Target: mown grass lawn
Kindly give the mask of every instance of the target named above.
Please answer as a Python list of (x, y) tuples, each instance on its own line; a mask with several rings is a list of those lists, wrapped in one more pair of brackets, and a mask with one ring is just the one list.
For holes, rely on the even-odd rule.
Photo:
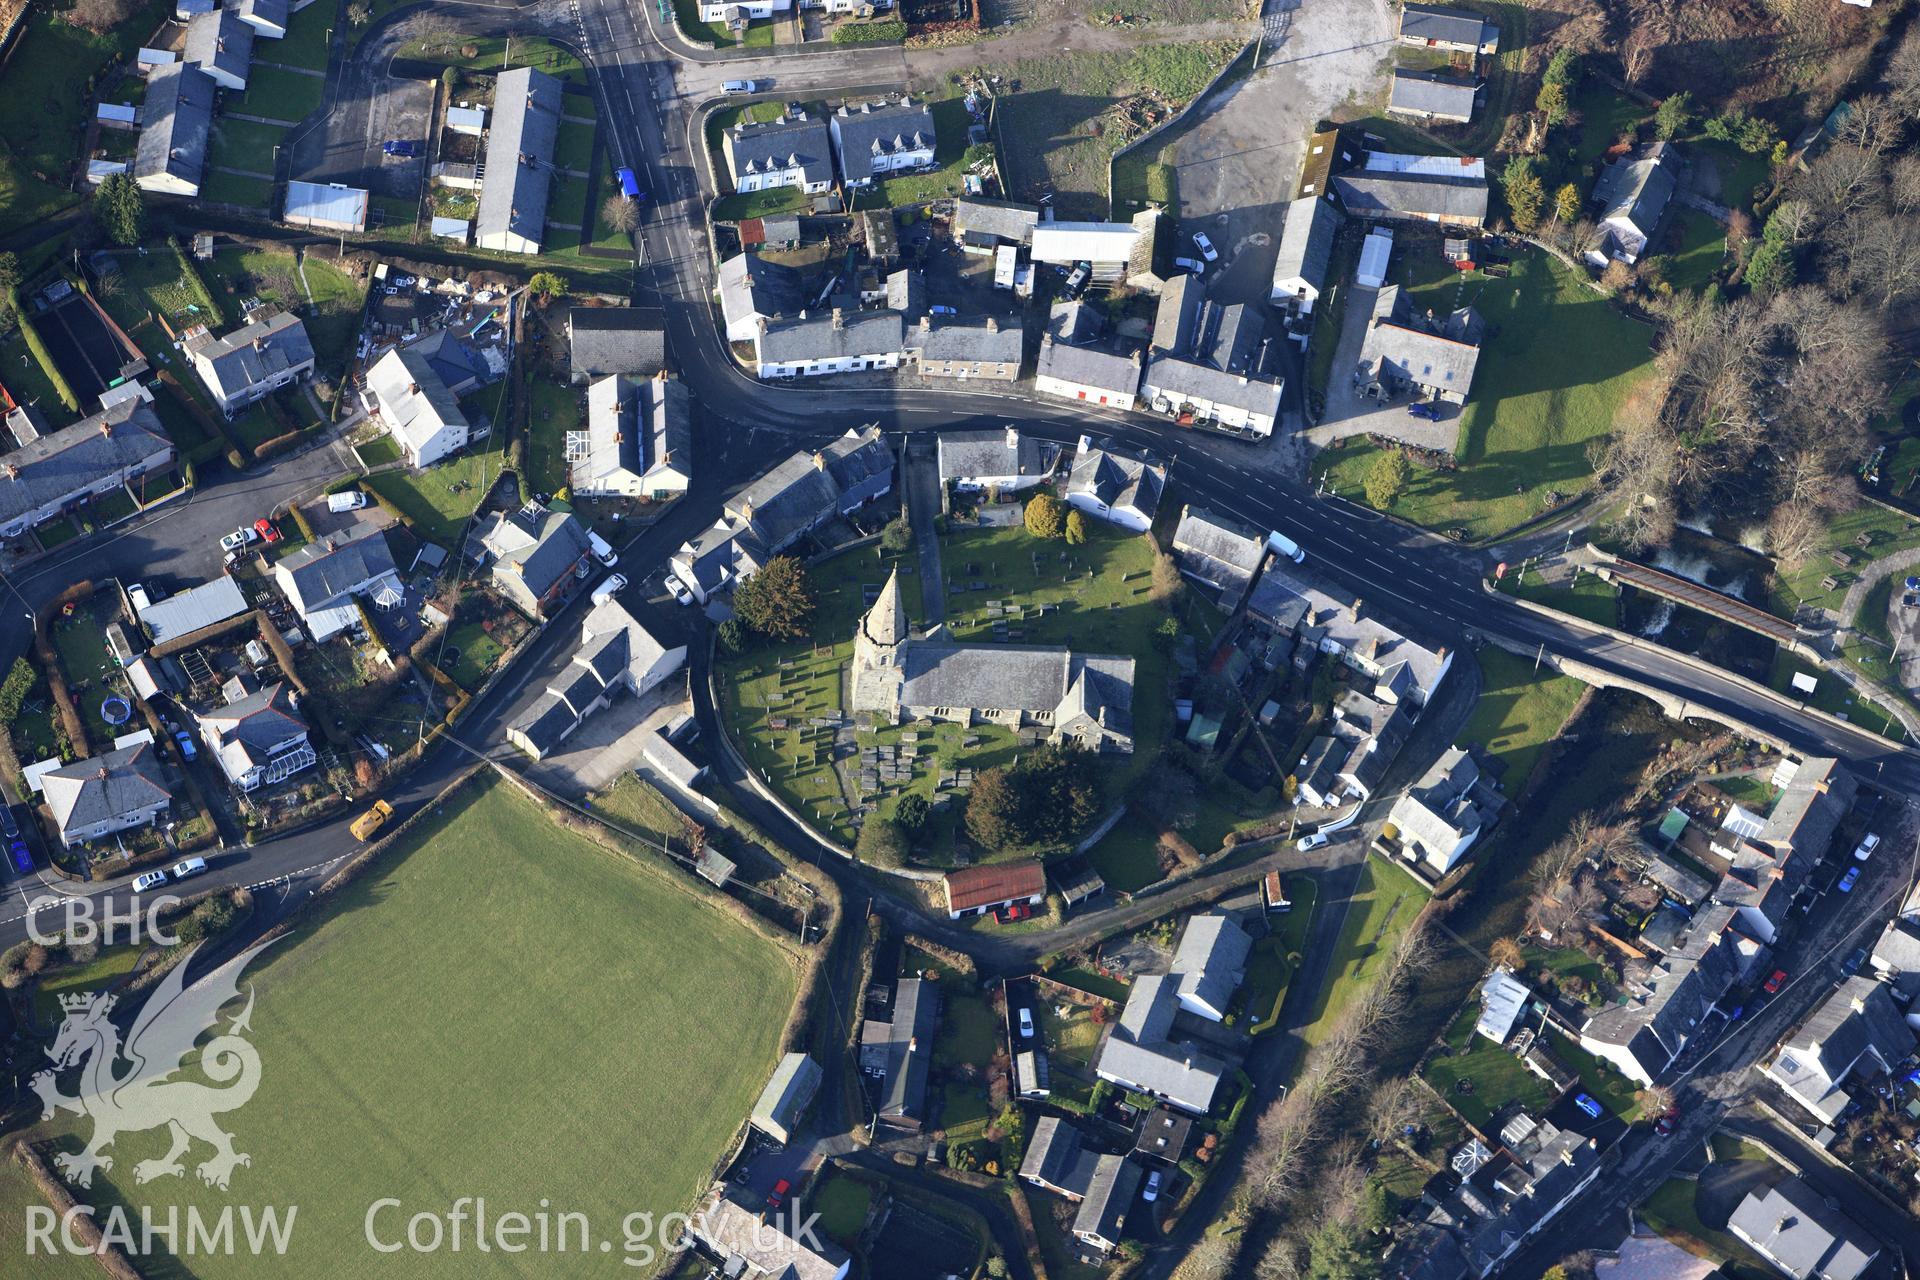
[(203, 269), (208, 284), (231, 314), (238, 316), (240, 299), (253, 296), (286, 310), (295, 311), (303, 318), (322, 368), (342, 366), (352, 349), (365, 296), (363, 286), (329, 260), (311, 252), (300, 261), (290, 252), (271, 249), (230, 247), (221, 249)]
[(753, 192), (728, 195), (717, 200), (713, 207), (713, 217), (718, 221), (733, 221), (803, 210), (808, 204), (808, 196), (797, 187), (781, 187)]
[[(248, 69), (246, 93), (227, 100), (227, 112), (297, 123), (321, 107), (325, 93), (325, 81), (323, 77), (283, 67), (255, 64)], [(266, 42), (256, 45), (257, 52)]]
[(57, 1028), (63, 1017), (58, 1000), (63, 995), (106, 988), (132, 972), (139, 959), (142, 947), (126, 945), (101, 950), (91, 962), (64, 969), (52, 976), (40, 980), (33, 991), (35, 1015), (45, 1029)]
[(503, 446), (504, 431), (496, 430), (479, 446), (471, 446), (458, 456), (418, 472), (410, 470), (387, 471), (369, 477), (364, 484), (392, 503), (425, 538), (450, 549), (459, 547), (468, 521), (505, 466)]
[(1459, 735), (1460, 744), (1479, 746), (1506, 765), (1501, 784), (1509, 798), (1516, 796), (1532, 772), (1542, 750), (1566, 721), (1586, 687), (1579, 681), (1544, 667), (1536, 673), (1533, 662), (1490, 646), (1477, 652), (1483, 686), (1472, 716)]
[(971, 121), (962, 99), (948, 98), (931, 104), (936, 134), (935, 162), (940, 168), (928, 173), (906, 175), (875, 183), (879, 200), (868, 194), (856, 199), (855, 208), (898, 208), (964, 193), (963, 164)]
[(1670, 224), (1662, 233), (1663, 244), (1670, 245), (1662, 260), (1665, 279), (1677, 290), (1702, 291), (1717, 280), (1726, 257), (1726, 230), (1709, 215), (1696, 210), (1680, 208), (1669, 213)]
[(1345, 907), (1346, 915), (1329, 967), (1327, 981), (1311, 1007), (1311, 1019), (1303, 1029), (1303, 1038), (1312, 1045), (1325, 1039), (1353, 996), (1370, 984), (1401, 937), (1430, 899), (1430, 893), (1406, 872), (1379, 857), (1370, 856), (1364, 861), (1355, 891)]
[[(1815, 667), (1781, 650), (1776, 650), (1768, 679), (1769, 686), (1777, 691), (1804, 700), (1814, 708), (1842, 718), (1863, 728), (1897, 742), (1905, 739), (1904, 730), (1898, 721), (1869, 698), (1859, 695), (1832, 673)], [(1814, 693), (1809, 699), (1793, 689), (1792, 680), (1795, 675), (1810, 675), (1817, 681)]]
[(271, 181), (228, 173), (209, 171), (203, 180), (200, 195), (203, 200), (214, 203), (230, 204), (264, 211), (270, 205), (274, 187)]
[(1473, 998), (1443, 1036), (1452, 1053), (1432, 1058), (1424, 1078), (1469, 1123), (1484, 1134), (1489, 1133), (1493, 1115), (1515, 1101), (1537, 1116), (1553, 1101), (1551, 1090), (1508, 1049), (1475, 1032), (1480, 1012), (1480, 1000)]
[[(212, 1215), (231, 1202), (300, 1206), (291, 1247), (271, 1268), (280, 1277), (447, 1274), (447, 1256), (427, 1253), (373, 1254), (363, 1233), (370, 1205), (383, 1196), (402, 1200), (392, 1231), (404, 1239), (407, 1216), (423, 1207), (443, 1213), (457, 1195), (485, 1196), (489, 1205), (579, 1211), (618, 1250), (624, 1214), (689, 1210), (772, 1069), (795, 990), (794, 970), (782, 951), (689, 891), (676, 873), (629, 861), (561, 828), (505, 784), (478, 784), (443, 803), (444, 814), (409, 835), (319, 919), (259, 959), (246, 978), (256, 991), (250, 1038), (263, 1064), (257, 1096), (228, 1122), (251, 1165), (235, 1171), (231, 1193), (204, 1188), (192, 1172), (132, 1189), (134, 1162), (166, 1150), (165, 1130), (120, 1135), (110, 1185), (96, 1178), (91, 1201), (194, 1207)], [(467, 1249), (456, 1268), (463, 1277), (524, 1275), (525, 1258)], [(205, 1280), (260, 1275), (259, 1260), (240, 1253), (193, 1258), (193, 1273)]]
[(558, 167), (586, 172), (590, 166), (595, 130), (595, 126), (564, 120), (559, 127), (554, 162)]
[(276, 147), (282, 144), (287, 131), (282, 127), (224, 116), (214, 123), (209, 164), (271, 176), (273, 172)]
[[(1614, 310), (1570, 272), (1540, 252), (1516, 254), (1509, 279), (1455, 275), (1434, 255), (1410, 255), (1395, 269), (1413, 272), (1415, 305), (1444, 313), (1468, 303), (1479, 310), (1488, 326), (1467, 405), (1460, 420), (1456, 472), (1414, 469), (1412, 484), (1392, 509), (1397, 516), (1431, 527), (1464, 527), (1472, 537), (1488, 536), (1510, 529), (1546, 511), (1550, 492), (1569, 498), (1589, 489), (1593, 477), (1586, 446), (1607, 433), (1623, 400), (1650, 367), (1652, 330)], [(1360, 440), (1323, 452), (1316, 463), (1343, 497), (1364, 502), (1364, 476), (1378, 450)]]
[[(25, 1169), (10, 1159), (0, 1160), (0, 1248), (8, 1258), (29, 1259), (28, 1211), (35, 1207), (51, 1209)], [(19, 1271), (20, 1275), (30, 1275), (36, 1280), (98, 1280), (104, 1273), (90, 1254), (40, 1248), (31, 1257), (31, 1266)]]
[(1547, 583), (1539, 570), (1509, 572), (1498, 584), (1500, 590), (1521, 599), (1544, 605), (1597, 624), (1610, 627), (1618, 627), (1619, 592), (1614, 586), (1594, 574), (1583, 573), (1571, 584)]
[(564, 450), (566, 432), (581, 427), (578, 390), (568, 384), (537, 377), (531, 384), (531, 417), (529, 429), (528, 466), (535, 490), (552, 494), (565, 484), (568, 473)]
[(478, 622), (457, 625), (449, 632), (441, 655), (458, 654), (451, 662), (440, 662), (446, 674), (469, 693), (476, 691), (487, 678), (504, 651), (504, 646), (483, 630)]
[(835, 1172), (816, 1188), (807, 1208), (820, 1215), (819, 1227), (828, 1237), (846, 1244), (851, 1244), (864, 1224), (871, 1206), (874, 1192), (871, 1183)]
[(328, 34), (335, 24), (337, 11), (323, 4), (310, 4), (292, 14), (287, 23), (287, 35), (281, 39), (256, 45), (256, 62), (276, 63), (315, 70), (325, 70), (328, 54)]

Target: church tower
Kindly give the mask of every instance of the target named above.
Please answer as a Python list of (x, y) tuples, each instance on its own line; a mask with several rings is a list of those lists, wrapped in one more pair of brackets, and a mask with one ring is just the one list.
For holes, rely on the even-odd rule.
[(903, 596), (896, 567), (873, 605), (856, 627), (851, 671), (854, 709), (886, 712), (891, 715), (897, 710), (901, 652), (908, 639), (908, 627)]

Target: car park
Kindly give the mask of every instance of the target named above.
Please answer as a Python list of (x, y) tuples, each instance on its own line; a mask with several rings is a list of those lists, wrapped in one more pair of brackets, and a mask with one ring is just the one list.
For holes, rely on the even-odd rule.
[(135, 892), (144, 892), (167, 884), (169, 879), (168, 874), (163, 870), (155, 870), (136, 877), (132, 883), (132, 887)]
[(1203, 233), (1195, 233), (1193, 237), (1193, 243), (1207, 263), (1212, 263), (1218, 260), (1218, 252), (1207, 235)]
[(207, 870), (207, 864), (204, 858), (196, 857), (191, 857), (175, 864), (169, 869), (174, 881), (184, 880), (196, 875), (203, 873)]
[(1020, 1035), (1024, 1039), (1030, 1039), (1034, 1036), (1035, 1030), (1031, 1010), (1023, 1006), (1018, 1012), (1018, 1022)]
[(1836, 884), (1836, 888), (1843, 893), (1850, 893), (1859, 878), (1860, 872), (1859, 866), (1848, 869)]
[(1776, 994), (1780, 991), (1788, 979), (1787, 971), (1776, 969), (1763, 985), (1763, 989), (1768, 995)]
[(1880, 836), (1876, 833), (1868, 832), (1854, 850), (1853, 855), (1854, 859), (1864, 862), (1869, 859), (1880, 843)]
[(1604, 1109), (1598, 1101), (1586, 1093), (1582, 1092), (1576, 1095), (1574, 1100), (1576, 1107), (1591, 1118), (1598, 1119), (1604, 1115)]
[(175, 732), (173, 737), (183, 759), (190, 762), (197, 757), (197, 750), (190, 733), (183, 729)]

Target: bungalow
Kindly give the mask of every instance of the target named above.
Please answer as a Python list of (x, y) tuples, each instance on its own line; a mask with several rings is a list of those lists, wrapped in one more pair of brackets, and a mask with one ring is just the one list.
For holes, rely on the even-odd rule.
[(989, 316), (978, 322), (952, 320), (935, 324), (931, 316), (924, 316), (906, 332), (906, 348), (922, 376), (1012, 382), (1019, 378), (1025, 336), (1019, 324), (1003, 328), (998, 318)]
[(67, 427), (38, 437), (0, 458), (0, 538), (14, 538), (91, 498), (117, 491), (140, 477), (172, 467), (176, 456), (174, 446), (149, 401), (132, 397)]
[(635, 308), (574, 306), (569, 312), (567, 322), (570, 363), (570, 381), (577, 386), (615, 375), (649, 379), (666, 367), (665, 337), (660, 312)]
[(523, 67), (501, 72), (495, 79), (492, 121), (487, 140), (485, 175), (476, 213), (475, 242), (479, 248), (525, 254), (541, 253), (552, 170), (563, 102), (562, 82), (538, 69)]
[(1476, 228), (1484, 224), (1488, 208), (1489, 192), (1483, 160), (1471, 157), (1434, 157), (1368, 151), (1361, 168), (1335, 176), (1332, 183), (1345, 211), (1351, 216), (1390, 221), (1413, 221)]
[(200, 736), (232, 786), (245, 793), (282, 782), (317, 763), (317, 755), (309, 741), (308, 726), (298, 715), (285, 682), (278, 682), (197, 717)]
[(171, 791), (152, 742), (144, 741), (42, 773), (37, 780), (65, 847), (101, 839), (118, 832), (152, 824), (169, 810)]
[(1151, 526), (1166, 481), (1167, 467), (1154, 456), (1106, 444), (1094, 446), (1089, 436), (1080, 436), (1068, 480), (1066, 499), (1072, 507), (1136, 533), (1145, 533)]
[(550, 680), (540, 696), (507, 728), (507, 739), (537, 761), (547, 757), (592, 714), (607, 705), (623, 689), (637, 697), (646, 694), (686, 664), (687, 646), (665, 646), (614, 598), (597, 603), (582, 622), (581, 641), (568, 665)]
[(576, 495), (586, 497), (623, 497), (662, 500), (687, 492), (692, 480), (692, 428), (687, 391), (678, 379), (662, 371), (647, 379), (623, 376), (601, 378), (588, 389), (587, 429), (567, 432), (568, 484)]
[(721, 263), (718, 272), (718, 289), (728, 342), (756, 342), (764, 324), (785, 316), (800, 314), (808, 299), (800, 273), (793, 268), (766, 260), (759, 255), (742, 253)]
[(936, 153), (936, 131), (932, 110), (904, 96), (897, 102), (880, 101), (860, 103), (857, 107), (842, 105), (830, 119), (830, 131), (844, 184), (850, 188), (864, 187), (894, 174), (933, 167)]
[(405, 594), (383, 529), (362, 525), (306, 545), (276, 562), (273, 568), (275, 582), (302, 619), (310, 636), (317, 644), (361, 623), (361, 613), (355, 597), (367, 596), (379, 601), (400, 602)]
[(206, 166), (216, 85), (198, 66), (172, 63), (155, 67), (149, 74), (147, 92), (142, 111), (142, 127), (136, 143), (132, 174), (141, 190), (157, 194), (197, 197)]
[(549, 509), (537, 501), (530, 501), (516, 511), (496, 513), (480, 542), (492, 559), (491, 582), (517, 607), (537, 620), (550, 616), (566, 603), (591, 573), (595, 559), (587, 531), (570, 512)]
[(880, 1078), (881, 1086), (877, 1115), (878, 1123), (912, 1132), (919, 1131), (928, 1117), (928, 1079), (933, 1045), (940, 1019), (940, 991), (938, 983), (910, 977), (896, 981), (889, 1021), (867, 1019), (861, 1030), (860, 1063), (863, 1073)]
[(1856, 1280), (1867, 1272), (1883, 1250), (1876, 1238), (1796, 1175), (1773, 1184), (1756, 1186), (1735, 1209), (1728, 1221), (1728, 1231), (1793, 1280)]
[(943, 434), (936, 440), (940, 482), (959, 490), (982, 491), (992, 488), (1009, 494), (1039, 485), (1052, 474), (1059, 447), (1021, 432), (1011, 424), (1001, 431), (978, 431)]
[(265, 315), (256, 311), (254, 320), (220, 339), (191, 351), (190, 360), (210, 394), (229, 419), (274, 391), (291, 385), (314, 370), (316, 356), (302, 321), (291, 313), (277, 312)]
[(959, 919), (974, 915), (985, 915), (1019, 903), (1037, 907), (1044, 902), (1046, 891), (1045, 871), (1042, 862), (1035, 860), (1010, 863), (978, 865), (946, 873), (942, 883), (950, 919)]
[(1673, 151), (1665, 141), (1657, 141), (1641, 153), (1616, 160), (1605, 168), (1595, 185), (1593, 202), (1597, 209), (1596, 229), (1606, 234), (1602, 248), (1592, 252), (1602, 266), (1609, 257), (1632, 266), (1653, 241), (1678, 188), (1672, 165)]
[(722, 134), (722, 151), (735, 192), (746, 193), (791, 187), (810, 193), (826, 192), (834, 183), (830, 133), (826, 121), (813, 119), (799, 108), (791, 108), (778, 119), (769, 121), (741, 121)]
[(467, 446), (472, 428), (454, 396), (423, 350), (396, 347), (377, 360), (366, 376), (373, 409), (386, 424), (414, 469), (426, 467)]
[(1428, 122), (1469, 123), (1474, 112), (1478, 90), (1477, 84), (1435, 72), (1397, 68), (1394, 73), (1388, 108), (1389, 113)]
[(795, 320), (762, 321), (754, 338), (758, 375), (762, 380), (795, 376), (813, 377), (847, 372), (898, 368), (904, 355), (905, 331), (902, 314), (892, 311), (848, 313), (837, 307), (828, 315), (809, 315), (803, 311)]
[(1090, 1186), (1075, 1215), (1072, 1226), (1073, 1236), (1082, 1244), (1103, 1254), (1110, 1252), (1120, 1243), (1122, 1225), (1138, 1191), (1142, 1175), (1141, 1167), (1119, 1155), (1108, 1154), (1099, 1157)]
[(1091, 1189), (1101, 1154), (1083, 1145), (1083, 1136), (1077, 1126), (1050, 1114), (1036, 1123), (1018, 1172), (1021, 1180), (1073, 1202), (1083, 1201)]
[(1473, 307), (1461, 307), (1439, 322), (1418, 312), (1398, 285), (1389, 285), (1377, 290), (1373, 311), (1354, 376), (1355, 384), (1365, 395), (1385, 400), (1401, 394), (1411, 393), (1454, 404), (1463, 404), (1467, 399), (1477, 363), (1484, 324)]
[(1191, 916), (1182, 931), (1172, 964), (1172, 972), (1178, 977), (1177, 996), (1180, 1008), (1208, 1021), (1221, 1022), (1226, 1018), (1231, 998), (1243, 981), (1254, 939), (1231, 918), (1218, 912)]
[(1182, 574), (1213, 590), (1222, 609), (1232, 613), (1244, 598), (1267, 553), (1267, 537), (1251, 526), (1230, 517), (1217, 515), (1202, 507), (1184, 506), (1172, 540), (1172, 552)]
[(1270, 302), (1277, 307), (1284, 304), (1304, 314), (1310, 314), (1324, 287), (1342, 216), (1338, 207), (1331, 199), (1318, 196), (1305, 196), (1290, 203), (1286, 213), (1270, 291)]
[(1397, 38), (1401, 44), (1490, 57), (1498, 51), (1499, 28), (1479, 13), (1429, 4), (1409, 2), (1403, 5)]
[(222, 8), (196, 15), (187, 21), (183, 57), (183, 63), (200, 68), (220, 87), (239, 92), (246, 91), (255, 29), (240, 18), (234, 10)]

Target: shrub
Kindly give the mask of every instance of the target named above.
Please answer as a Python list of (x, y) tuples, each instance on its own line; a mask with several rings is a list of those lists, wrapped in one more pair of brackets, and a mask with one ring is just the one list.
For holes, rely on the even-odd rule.
[(907, 25), (903, 21), (890, 20), (874, 22), (845, 22), (834, 31), (833, 43), (848, 44), (879, 43), (904, 41), (908, 33)]
[(1069, 545), (1084, 545), (1088, 536), (1088, 524), (1083, 512), (1076, 508), (1068, 511), (1064, 526), (1065, 539)]
[(778, 639), (799, 639), (808, 635), (815, 602), (812, 586), (804, 566), (792, 556), (778, 556), (736, 589), (734, 595), (734, 610), (737, 617), (753, 631)]
[(906, 551), (912, 544), (912, 527), (903, 511), (884, 527), (880, 536), (880, 546), (886, 552), (896, 554)]
[(1048, 539), (1062, 537), (1066, 528), (1066, 505), (1050, 494), (1040, 493), (1029, 499), (1024, 510), (1024, 526), (1033, 537)]
[(894, 820), (904, 829), (909, 832), (916, 832), (923, 827), (931, 812), (930, 802), (925, 797), (918, 794), (908, 794), (901, 797), (895, 807)]
[(895, 820), (882, 818), (870, 818), (862, 825), (855, 847), (856, 854), (864, 861), (883, 868), (893, 868), (904, 864), (909, 850), (909, 842), (905, 829)]
[(1379, 454), (1371, 463), (1364, 478), (1364, 489), (1368, 502), (1377, 508), (1388, 508), (1394, 505), (1404, 493), (1410, 480), (1410, 466), (1404, 453), (1396, 448)]
[(293, 448), (299, 442), (299, 433), (295, 431), (276, 436), (262, 442), (253, 448), (253, 455), (256, 460), (265, 460), (282, 454)]

